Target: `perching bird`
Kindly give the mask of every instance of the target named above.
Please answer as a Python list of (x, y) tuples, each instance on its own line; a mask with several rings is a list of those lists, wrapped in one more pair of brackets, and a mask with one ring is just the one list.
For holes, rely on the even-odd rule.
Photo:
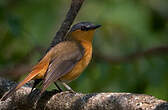
[(92, 41), (95, 30), (96, 29), (100, 27), (102, 25), (95, 25), (91, 23), (87, 22), (80, 22), (73, 26), (66, 36), (64, 40), (63, 38), (62, 41), (57, 41), (57, 42), (54, 46), (50, 47), (49, 51), (46, 54), (40, 61), (37, 65), (34, 66), (32, 70), (24, 80), (17, 85), (17, 86), (5, 93), (1, 99), (1, 102), (5, 100), (9, 97), (23, 85), (31, 80), (35, 80), (34, 87), (33, 85), (32, 90), (34, 89), (36, 85), (42, 81), (42, 84), (39, 97), (43, 92), (44, 92), (51, 83), (55, 83), (57, 87), (61, 92), (61, 90), (59, 87), (56, 83), (57, 82), (61, 82), (65, 88), (66, 88), (71, 91), (74, 91), (65, 83), (68, 83), (77, 78), (87, 66), (89, 63), (92, 57)]

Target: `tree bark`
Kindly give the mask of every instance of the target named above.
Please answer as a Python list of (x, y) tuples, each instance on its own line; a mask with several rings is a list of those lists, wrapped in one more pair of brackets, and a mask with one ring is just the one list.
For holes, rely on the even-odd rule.
[(64, 37), (67, 33), (76, 17), (84, 1), (85, 0), (72, 0), (71, 3), (70, 9), (69, 9), (63, 22), (62, 23), (61, 27), (60, 27), (52, 41), (50, 46), (47, 50), (46, 52), (50, 50), (51, 48), (64, 39)]
[[(153, 96), (146, 95), (142, 94), (120, 93), (94, 93), (88, 94), (76, 93), (72, 93), (67, 91), (65, 92), (57, 93), (54, 90), (49, 92), (46, 91), (41, 98), (38, 103), (36, 107), (36, 110), (168, 110), (168, 102), (158, 99)], [(18, 90), (16, 93), (5, 101), (0, 101), (0, 110), (33, 110), (35, 109), (33, 104), (30, 98), (28, 98), (29, 92), (30, 94), (31, 89), (30, 87), (26, 85)], [(14, 82), (6, 80), (7, 79), (0, 78), (0, 96), (2, 96), (8, 89), (12, 88), (15, 84)]]

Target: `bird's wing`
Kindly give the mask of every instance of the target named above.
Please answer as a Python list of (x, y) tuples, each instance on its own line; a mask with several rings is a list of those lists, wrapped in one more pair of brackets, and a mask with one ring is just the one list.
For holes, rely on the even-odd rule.
[(48, 86), (53, 82), (57, 80), (61, 77), (63, 76), (72, 70), (72, 69), (78, 61), (80, 61), (83, 56), (84, 52), (84, 49), (79, 45), (71, 41), (66, 41), (68, 42), (63, 42), (63, 43), (59, 45), (54, 48), (53, 48), (53, 52), (54, 50), (56, 51), (51, 53), (56, 53), (55, 54), (55, 55), (53, 54), (52, 59), (50, 63), (45, 77), (44, 80), (41, 91), (42, 94)]

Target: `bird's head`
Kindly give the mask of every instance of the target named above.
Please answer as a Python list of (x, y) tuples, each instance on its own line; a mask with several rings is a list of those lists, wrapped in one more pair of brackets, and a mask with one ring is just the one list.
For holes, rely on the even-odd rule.
[(82, 41), (82, 40), (91, 41), (92, 41), (94, 33), (94, 31), (98, 28), (102, 26), (100, 25), (96, 25), (89, 22), (82, 22), (78, 23), (72, 26), (71, 31), (70, 29), (70, 33), (74, 39)]

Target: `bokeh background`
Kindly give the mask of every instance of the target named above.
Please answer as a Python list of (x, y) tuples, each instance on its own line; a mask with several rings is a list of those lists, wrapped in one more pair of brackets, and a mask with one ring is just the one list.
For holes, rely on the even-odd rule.
[[(121, 92), (142, 93), (152, 95), (162, 99), (168, 100), (168, 0), (86, 0), (79, 13), (74, 23), (81, 21), (90, 21), (97, 24), (102, 24), (102, 27), (95, 33), (93, 58), (88, 67), (81, 76), (70, 84), (75, 91), (86, 93), (95, 92)], [(0, 77), (5, 77), (11, 80), (18, 81), (23, 79), (44, 54), (65, 16), (70, 4), (70, 0), (0, 0)], [(51, 89), (56, 87), (50, 86)]]

